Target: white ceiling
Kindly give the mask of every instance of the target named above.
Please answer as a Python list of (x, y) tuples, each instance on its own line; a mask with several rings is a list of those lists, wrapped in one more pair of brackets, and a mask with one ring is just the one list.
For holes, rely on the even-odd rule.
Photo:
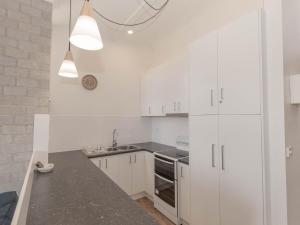
[[(161, 38), (182, 26), (199, 14), (204, 6), (218, 0), (170, 0), (169, 4), (157, 18), (147, 24), (140, 27), (134, 28), (120, 27), (107, 22), (97, 15), (96, 16), (102, 35), (106, 38), (117, 40), (127, 39), (129, 38), (135, 41), (147, 42), (148, 43)], [(144, 18), (147, 18), (155, 12), (145, 4), (143, 0), (91, 0), (92, 5), (103, 14), (111, 19), (120, 22), (127, 23), (139, 21)], [(69, 0), (53, 0), (53, 21), (54, 25), (66, 25), (68, 22), (69, 4)], [(72, 0), (72, 20), (74, 24), (80, 10), (84, 0)], [(157, 6), (163, 3), (166, 0), (147, 0)], [(129, 37), (126, 31), (132, 28), (136, 33)]]

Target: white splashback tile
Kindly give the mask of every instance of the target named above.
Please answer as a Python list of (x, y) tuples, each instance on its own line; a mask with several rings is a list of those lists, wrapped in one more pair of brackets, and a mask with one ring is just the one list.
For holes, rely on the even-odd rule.
[(151, 118), (143, 118), (136, 116), (114, 116), (92, 115), (51, 115), (50, 120), (50, 152), (68, 151), (70, 150), (81, 149), (87, 146), (96, 146), (100, 144), (104, 146), (112, 146), (112, 133), (115, 128), (118, 130), (118, 136), (117, 138), (118, 144), (126, 144), (151, 141)]
[(176, 147), (187, 150), (189, 149), (182, 145), (183, 142), (188, 142), (189, 133), (188, 129), (188, 118), (176, 117), (165, 117), (161, 118), (153, 118), (152, 121), (152, 141)]

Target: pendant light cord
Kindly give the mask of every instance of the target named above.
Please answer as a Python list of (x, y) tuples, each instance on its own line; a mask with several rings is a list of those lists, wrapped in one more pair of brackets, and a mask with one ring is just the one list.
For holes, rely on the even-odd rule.
[[(97, 9), (93, 8), (94, 10), (100, 17), (109, 22), (120, 26), (132, 27), (142, 25), (148, 22), (158, 16), (166, 6), (169, 2), (169, 0), (166, 0), (164, 4), (159, 8), (156, 8), (152, 5), (146, 0), (143, 0), (149, 7), (158, 12), (155, 13), (155, 14), (148, 18), (143, 21), (135, 23), (130, 24), (118, 22), (108, 18), (98, 11)], [(85, 0), (88, 1), (90, 0)]]
[(69, 52), (71, 48), (70, 40), (71, 30), (71, 16), (72, 4), (72, 0), (70, 0), (70, 4), (69, 19), (69, 44), (68, 48), (69, 46)]
[(168, 0), (160, 7), (158, 8), (156, 8), (146, 0), (143, 0), (149, 7), (156, 11), (159, 11), (163, 9), (168, 2)]

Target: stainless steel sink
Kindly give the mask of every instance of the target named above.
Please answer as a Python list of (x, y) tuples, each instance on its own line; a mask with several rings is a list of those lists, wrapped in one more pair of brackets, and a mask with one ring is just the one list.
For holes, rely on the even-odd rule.
[(88, 149), (90, 150), (84, 149), (83, 152), (87, 155), (99, 155), (99, 156), (103, 154), (107, 154), (109, 152), (127, 151), (134, 150), (138, 150), (139, 148), (139, 147), (132, 145), (124, 145), (116, 147), (111, 147), (100, 149)]
[(137, 146), (129, 145), (125, 145), (123, 146), (119, 146), (117, 147), (118, 149), (123, 151), (128, 150), (136, 150), (139, 148)]
[(116, 147), (110, 147), (105, 150), (109, 152), (117, 151), (120, 149)]

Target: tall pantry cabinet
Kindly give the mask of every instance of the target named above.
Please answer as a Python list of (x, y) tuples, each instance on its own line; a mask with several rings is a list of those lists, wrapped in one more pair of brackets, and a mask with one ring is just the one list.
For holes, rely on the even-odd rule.
[(257, 10), (208, 35), (192, 44), (190, 50), (190, 152), (191, 182), (191, 225), (264, 225), (263, 162), (262, 106), (261, 23), (261, 12)]

